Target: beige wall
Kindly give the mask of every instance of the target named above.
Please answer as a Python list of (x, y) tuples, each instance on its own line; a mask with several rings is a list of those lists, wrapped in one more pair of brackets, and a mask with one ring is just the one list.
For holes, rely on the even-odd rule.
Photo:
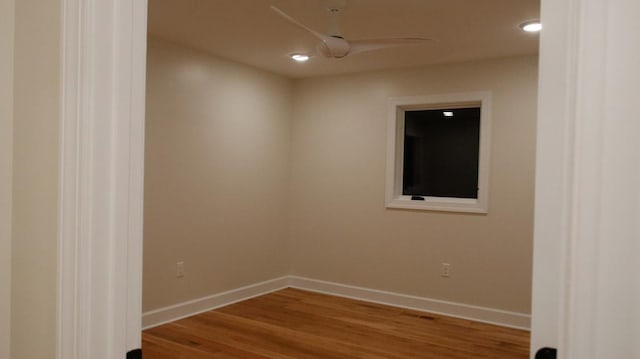
[[(149, 43), (145, 188), (144, 311), (155, 309), (288, 274), (384, 290), (526, 313), (530, 312), (537, 60), (535, 56), (303, 80), (292, 82), (264, 72), (221, 60), (155, 39)], [(392, 96), (423, 95), (487, 90), (493, 92), (492, 158), (489, 215), (478, 215), (384, 209), (387, 99)], [(175, 277), (176, 261), (185, 261), (186, 276), (180, 280)], [(440, 278), (440, 263), (451, 263), (452, 278)]]
[(14, 19), (14, 0), (0, 0), (0, 359), (8, 359), (10, 352), (10, 312), (11, 260), (11, 233), (12, 173), (13, 93)]
[[(531, 281), (537, 61), (535, 56), (305, 80), (297, 82), (294, 111), (292, 155), (292, 209), (290, 247), (293, 273), (301, 276), (395, 292), (526, 313), (530, 312)], [(485, 90), (493, 91), (493, 119), (489, 215), (477, 215), (384, 209), (387, 97), (437, 94)], [(441, 262), (451, 263), (452, 276), (447, 279), (439, 277)]]
[[(275, 75), (215, 58), (161, 41), (151, 40), (149, 44), (148, 61), (144, 228), (143, 310), (147, 311), (288, 274), (286, 251), (288, 194), (290, 166), (289, 156), (293, 82)], [(176, 263), (184, 260), (186, 276), (176, 279)]]
[(56, 0), (21, 0), (15, 2), (14, 124), (13, 183), (13, 220), (11, 310), (11, 359), (54, 358), (56, 336), (57, 206), (59, 114), (60, 90), (60, 2)]

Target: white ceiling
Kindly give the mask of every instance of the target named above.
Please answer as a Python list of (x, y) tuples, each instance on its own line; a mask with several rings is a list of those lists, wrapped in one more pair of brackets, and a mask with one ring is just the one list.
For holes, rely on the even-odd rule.
[(223, 58), (246, 64), (294, 78), (298, 78), (463, 61), (538, 53), (538, 36), (522, 32), (518, 27), (519, 23), (539, 17), (539, 0), (349, 0), (341, 16), (341, 28), (345, 38), (353, 40), (360, 39), (402, 37), (425, 37), (438, 40), (425, 45), (388, 49), (352, 55), (341, 59), (327, 59), (317, 54), (307, 63), (294, 63), (288, 55), (297, 52), (315, 52), (316, 38), (286, 22), (270, 9), (270, 5), (275, 5), (295, 18), (320, 32), (327, 32), (328, 25), (327, 5), (338, 0), (149, 0), (149, 16), (148, 23), (150, 36), (160, 38), (205, 51)]

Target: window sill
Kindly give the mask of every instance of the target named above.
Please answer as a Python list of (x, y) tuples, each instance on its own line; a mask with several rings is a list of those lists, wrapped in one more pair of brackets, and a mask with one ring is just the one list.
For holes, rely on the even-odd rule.
[(487, 214), (488, 210), (486, 203), (482, 203), (476, 199), (447, 198), (437, 197), (423, 197), (425, 200), (412, 200), (410, 196), (399, 196), (397, 197), (386, 201), (385, 207), (393, 209), (405, 209), (431, 211), (458, 212), (468, 213)]

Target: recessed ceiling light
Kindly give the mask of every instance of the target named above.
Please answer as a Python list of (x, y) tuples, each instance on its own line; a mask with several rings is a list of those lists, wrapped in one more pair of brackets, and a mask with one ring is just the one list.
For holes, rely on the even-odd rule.
[(453, 117), (454, 115), (455, 114), (451, 111), (444, 111), (443, 114), (444, 117)]
[(310, 58), (310, 56), (303, 54), (292, 54), (291, 57), (294, 61), (301, 62), (305, 62), (309, 60)]
[(520, 24), (520, 27), (523, 31), (532, 33), (541, 31), (542, 27), (542, 25), (540, 21), (534, 20), (536, 21), (530, 21)]

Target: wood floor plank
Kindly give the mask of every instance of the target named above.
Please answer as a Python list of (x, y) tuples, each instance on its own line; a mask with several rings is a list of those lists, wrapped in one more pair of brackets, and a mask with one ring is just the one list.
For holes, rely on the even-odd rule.
[(325, 359), (372, 358), (399, 359), (412, 358), (455, 359), (476, 358), (509, 359), (528, 358), (529, 332), (449, 317), (294, 289), (286, 289), (154, 328), (143, 332), (143, 347), (144, 357), (149, 359), (182, 358), (188, 359), (211, 358), (244, 358), (253, 359), (276, 358), (289, 359), (321, 358)]
[(143, 340), (144, 356), (147, 357), (159, 359), (196, 359), (215, 358), (215, 354), (203, 351), (187, 346), (178, 345), (174, 342), (150, 335), (144, 335)]

